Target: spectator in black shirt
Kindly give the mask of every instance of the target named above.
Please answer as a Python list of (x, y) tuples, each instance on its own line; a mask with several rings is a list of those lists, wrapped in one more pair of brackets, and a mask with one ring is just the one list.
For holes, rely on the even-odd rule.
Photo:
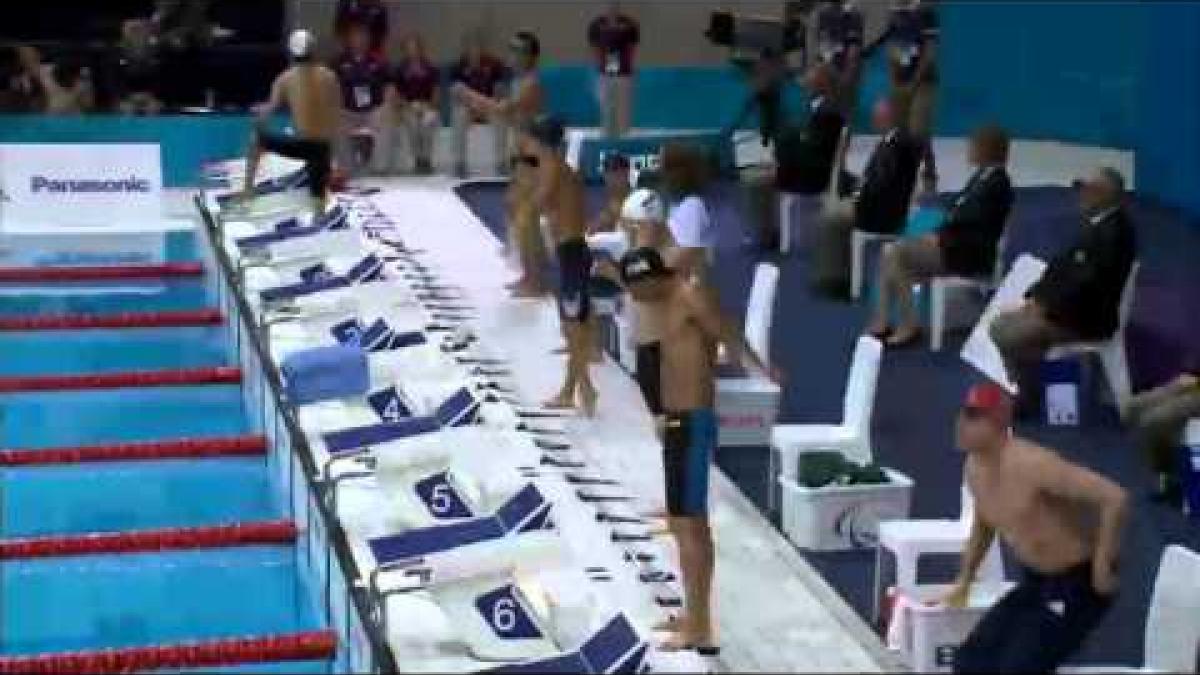
[(837, 86), (834, 69), (827, 64), (817, 64), (808, 70), (805, 77), (806, 86), (811, 95), (808, 120), (798, 135), (793, 129), (782, 132), (776, 144), (777, 186), (781, 191), (807, 195), (819, 195), (827, 189), (838, 144), (845, 120), (836, 99)]
[[(504, 62), (488, 53), (484, 46), (482, 36), (475, 34), (465, 36), (463, 55), (451, 70), (451, 81), (460, 84), (481, 95), (491, 98), (501, 98), (503, 87), (510, 76), (510, 71)], [(467, 172), (467, 140), (470, 127), (474, 124), (488, 123), (492, 126), (494, 150), (497, 163), (507, 162), (507, 122), (499, 116), (489, 117), (474, 110), (463, 101), (455, 99), (452, 108), (452, 120), (454, 131), (454, 153), (457, 175), (465, 177)]]
[(1042, 278), (1030, 289), (1023, 306), (996, 316), (989, 332), (1004, 361), (1010, 378), (1019, 385), (1022, 411), (1027, 414), (1039, 401), (1037, 392), (1029, 388), (1037, 382), (1036, 369), (1045, 353), (1055, 345), (1080, 341), (1099, 341), (1111, 337), (1118, 328), (1120, 300), (1136, 255), (1136, 234), (1124, 207), (1124, 179), (1117, 170), (1105, 167), (1098, 170), (1079, 186), (1083, 218), (1082, 231), (1074, 244), (1050, 260)]
[(968, 161), (978, 168), (947, 211), (944, 223), (937, 233), (888, 245), (881, 260), (879, 276), (881, 283), (875, 317), (868, 332), (882, 339), (888, 331), (890, 303), (894, 301), (898, 307), (899, 320), (896, 330), (886, 341), (889, 346), (898, 347), (913, 343), (920, 335), (919, 320), (912, 301), (912, 286), (938, 276), (984, 277), (993, 274), (997, 248), (1013, 203), (1014, 193), (1006, 169), (1009, 141), (1004, 131), (998, 127), (986, 126), (976, 131), (971, 140)]

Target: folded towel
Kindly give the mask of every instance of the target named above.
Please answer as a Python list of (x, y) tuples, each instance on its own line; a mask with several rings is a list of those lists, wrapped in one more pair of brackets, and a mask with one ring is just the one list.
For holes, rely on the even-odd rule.
[(321, 401), (362, 396), (369, 388), (369, 373), (366, 354), (356, 346), (336, 345), (304, 350), (292, 353), (285, 358), (281, 367), (289, 397), (293, 403), (300, 405)]

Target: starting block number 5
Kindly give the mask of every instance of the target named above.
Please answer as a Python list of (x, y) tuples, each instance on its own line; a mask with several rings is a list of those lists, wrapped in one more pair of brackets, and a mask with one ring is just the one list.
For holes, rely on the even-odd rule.
[(416, 483), (415, 488), (417, 495), (435, 519), (459, 519), (472, 517), (473, 513), (450, 483), (448, 473), (444, 471), (428, 477)]

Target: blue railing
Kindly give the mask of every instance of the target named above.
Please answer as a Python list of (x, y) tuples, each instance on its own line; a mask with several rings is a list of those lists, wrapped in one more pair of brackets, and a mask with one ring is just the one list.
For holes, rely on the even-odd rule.
[(200, 197), (195, 198), (200, 221), (197, 226), (198, 255), (209, 272), (206, 278), (208, 294), (223, 312), (231, 329), (232, 352), (243, 373), (243, 397), (254, 430), (267, 436), (269, 468), (285, 512), (295, 521), (300, 536), (296, 547), (297, 567), (328, 627), (337, 633), (339, 648), (331, 669), (337, 673), (396, 672), (395, 660), (374, 621), (364, 585), (357, 582), (363, 578), (351, 554), (347, 537), (326, 499), (326, 488), (317, 480), (318, 472), (314, 456), (295, 414), (284, 398), (281, 377), (253, 322), (251, 310), (235, 285), (235, 268), (221, 246), (215, 221)]

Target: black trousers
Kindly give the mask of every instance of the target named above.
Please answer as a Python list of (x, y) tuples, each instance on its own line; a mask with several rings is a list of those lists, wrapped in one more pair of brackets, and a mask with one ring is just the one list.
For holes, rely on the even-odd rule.
[(956, 652), (954, 667), (955, 673), (1051, 673), (1077, 650), (1106, 614), (1113, 600), (1095, 592), (1092, 586), (1091, 563), (1087, 562), (1055, 575), (1043, 575), (1028, 569), (1024, 570), (1024, 580), (991, 608)]

